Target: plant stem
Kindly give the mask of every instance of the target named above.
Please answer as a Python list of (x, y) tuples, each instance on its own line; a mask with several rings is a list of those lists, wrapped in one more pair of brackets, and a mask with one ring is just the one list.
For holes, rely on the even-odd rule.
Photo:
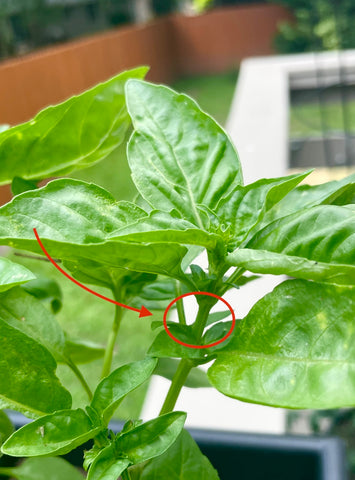
[(101, 378), (108, 376), (111, 370), (112, 361), (114, 349), (123, 314), (123, 310), (121, 306), (116, 305), (115, 310), (115, 315), (111, 331), (109, 335), (104, 357), (103, 368)]
[(89, 386), (81, 372), (75, 363), (70, 359), (67, 362), (67, 364), (72, 371), (76, 376), (85, 390), (87, 394), (90, 402), (93, 396), (92, 392)]
[[(183, 300), (182, 299), (176, 302), (179, 321), (179, 323), (182, 325), (186, 325), (186, 318), (184, 309)], [(175, 289), (176, 295), (176, 297), (178, 297), (182, 295), (181, 285), (179, 281), (176, 281)]]
[(174, 409), (177, 399), (190, 371), (193, 367), (192, 362), (188, 359), (182, 359), (180, 362), (172, 380), (170, 387), (159, 415), (162, 415), (170, 412)]
[(203, 334), (209, 314), (210, 311), (212, 307), (212, 303), (211, 302), (207, 302), (200, 305), (198, 313), (196, 319), (194, 323), (193, 328), (196, 338), (201, 338)]
[(246, 270), (244, 268), (240, 267), (238, 267), (228, 279), (226, 283), (227, 284), (224, 284), (222, 288), (219, 292), (219, 295), (222, 296), (230, 288), (230, 284), (232, 284), (241, 277)]

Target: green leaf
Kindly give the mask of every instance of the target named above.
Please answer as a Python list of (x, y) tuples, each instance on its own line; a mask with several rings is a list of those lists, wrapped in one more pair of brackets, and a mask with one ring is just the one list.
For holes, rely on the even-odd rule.
[[(205, 349), (199, 349), (183, 346), (169, 336), (165, 330), (159, 332), (148, 351), (148, 354), (154, 357), (163, 358), (167, 358), (172, 357), (179, 358), (204, 359), (207, 355)], [(176, 338), (185, 343), (193, 345), (197, 345), (200, 343), (193, 333), (192, 326), (175, 324), (169, 324), (169, 330)]]
[(21, 265), (15, 263), (8, 259), (4, 257), (0, 257), (0, 292), (2, 292), (12, 288), (13, 287), (27, 282), (36, 278), (34, 274), (29, 270)]
[(210, 313), (209, 315), (206, 323), (206, 327), (211, 325), (224, 319), (231, 315), (231, 313), (229, 309), (225, 311), (221, 311)]
[(11, 191), (14, 196), (15, 196), (29, 190), (32, 190), (37, 189), (37, 185), (34, 181), (25, 180), (19, 177), (14, 177), (14, 178), (11, 185)]
[(168, 213), (155, 210), (150, 213), (148, 217), (143, 217), (136, 222), (120, 229), (112, 234), (110, 238), (124, 241), (147, 242), (169, 242), (203, 246), (209, 249), (215, 249), (217, 244), (222, 243), (222, 238), (216, 234), (210, 233), (198, 228), (193, 224), (188, 221), (181, 218), (178, 212), (172, 211)]
[(18, 430), (6, 441), (2, 447), (3, 453), (12, 456), (26, 457), (37, 456), (48, 456), (63, 455), (96, 436), (104, 427), (99, 425), (95, 425), (86, 413), (81, 409), (75, 410), (62, 410), (49, 415), (44, 416), (22, 427)]
[[(183, 257), (187, 251), (185, 247), (174, 244), (141, 244), (113, 241), (109, 238), (113, 231), (146, 215), (144, 211), (130, 202), (118, 202), (106, 191), (94, 185), (75, 180), (63, 179), (51, 182), (41, 189), (24, 193), (14, 198), (11, 202), (0, 209), (0, 243), (28, 250), (38, 253), (42, 252), (34, 235), (33, 228), (37, 228), (38, 233), (50, 255), (73, 263), (78, 270), (83, 263), (83, 271), (90, 276), (90, 266), (86, 262), (93, 262), (109, 269), (109, 273), (115, 269), (129, 269), (141, 272), (160, 273), (179, 278), (183, 276), (180, 265)], [(101, 269), (99, 278), (102, 282), (103, 271)]]
[(221, 222), (224, 222), (225, 228), (229, 228), (230, 241), (229, 242), (229, 251), (233, 250), (237, 245), (241, 244), (252, 228), (258, 225), (267, 211), (280, 201), (291, 190), (307, 176), (310, 172), (293, 175), (286, 177), (267, 179), (262, 179), (246, 186), (237, 185), (234, 190), (220, 200), (215, 210)]
[(140, 81), (128, 81), (126, 87), (127, 104), (135, 129), (128, 146), (128, 159), (132, 172), (132, 176), (138, 190), (146, 201), (156, 209), (167, 211), (173, 209), (178, 210), (184, 218), (202, 229), (203, 222), (197, 207), (201, 204), (213, 209), (220, 199), (228, 195), (235, 185), (242, 183), (242, 175), (238, 156), (228, 136), (218, 124), (208, 115), (201, 111), (196, 103), (185, 95), (178, 94), (166, 87), (154, 85)]
[(165, 309), (172, 299), (174, 299), (176, 295), (176, 285), (175, 280), (168, 278), (159, 279), (153, 283), (144, 286), (138, 297), (133, 300), (133, 306), (140, 308), (141, 305), (145, 305), (149, 310), (153, 309), (160, 310), (165, 310)]
[[(154, 375), (158, 375), (171, 380), (176, 372), (177, 368), (179, 364), (179, 361), (171, 358), (159, 358), (157, 366), (153, 373)], [(206, 372), (198, 368), (193, 368), (190, 372), (184, 384), (184, 386), (191, 388), (199, 388), (212, 387), (207, 378)]]
[(56, 363), (46, 348), (0, 319), (0, 348), (2, 359), (0, 363), (0, 408), (10, 408), (20, 412), (32, 418), (65, 408), (71, 408), (71, 397), (68, 391), (63, 388), (55, 375)]
[(323, 204), (331, 204), (342, 205), (350, 203), (355, 203), (355, 173), (345, 178), (313, 186), (307, 185), (303, 185), (299, 186), (293, 190), (270, 210), (265, 219), (268, 224), (277, 219), (291, 214), (303, 209)]
[(61, 458), (57, 458), (29, 458), (24, 461), (17, 467), (9, 468), (9, 474), (13, 477), (19, 480), (83, 480), (83, 475), (73, 466), (67, 461)]
[(120, 476), (123, 471), (129, 466), (131, 462), (125, 458), (116, 458), (114, 449), (113, 445), (105, 448), (95, 459), (90, 468), (87, 476), (87, 480), (117, 480)]
[(58, 362), (63, 360), (65, 345), (65, 339), (64, 334), (59, 324), (53, 314), (37, 299), (25, 291), (21, 288), (17, 287), (0, 294), (0, 317), (9, 325), (19, 330), (41, 344), (48, 349)]
[(27, 292), (38, 299), (50, 302), (51, 308), (53, 313), (57, 313), (61, 309), (62, 303), (62, 292), (59, 285), (55, 280), (45, 277), (39, 277), (26, 283), (22, 288)]
[(279, 219), (263, 229), (249, 242), (246, 249), (238, 249), (227, 257), (227, 262), (231, 265), (240, 266), (256, 273), (287, 274), (296, 277), (331, 283), (355, 285), (355, 244), (354, 240), (355, 230), (355, 213), (351, 208), (338, 206), (325, 205), (313, 207)]
[(203, 455), (195, 442), (187, 431), (183, 430), (172, 446), (162, 455), (148, 462), (143, 468), (139, 476), (139, 480), (156, 480), (157, 478), (173, 480), (218, 480), (219, 478), (217, 471), (213, 467), (207, 457)]
[(172, 412), (147, 422), (120, 435), (114, 441), (114, 443), (107, 447), (96, 457), (89, 470), (88, 476), (88, 480), (116, 480), (118, 477), (129, 465), (143, 462), (160, 455), (166, 451), (174, 442), (182, 430), (186, 418), (186, 414), (182, 412)]
[(9, 129), (0, 134), (0, 156), (2, 160), (0, 179), (0, 184), (10, 183), (15, 176), (28, 180), (32, 179), (37, 180), (60, 174), (66, 174), (77, 168), (84, 168), (103, 159), (122, 143), (130, 123), (125, 103), (124, 86), (128, 78), (144, 78), (147, 68), (141, 67), (130, 71), (124, 72), (108, 81), (97, 86), (56, 106), (50, 106), (39, 113), (33, 120)]
[(121, 453), (134, 464), (146, 461), (164, 453), (177, 438), (182, 430), (186, 419), (186, 413), (182, 412), (173, 412), (158, 417), (139, 426), (118, 437), (115, 441), (115, 448), (116, 452)]
[[(14, 429), (12, 423), (7, 415), (4, 411), (0, 410), (0, 447), (9, 436), (13, 433)], [(1, 457), (1, 452), (0, 455)]]
[(73, 362), (75, 364), (83, 364), (91, 362), (95, 360), (103, 357), (105, 352), (105, 348), (100, 345), (90, 341), (79, 339), (66, 338), (65, 345), (65, 357), (69, 357)]
[(314, 283), (303, 280), (289, 280), (276, 287), (273, 291), (257, 302), (246, 317), (238, 323), (232, 339), (228, 345), (218, 353), (217, 359), (207, 373), (212, 385), (224, 394), (244, 401), (288, 408), (309, 408), (320, 409), (354, 405), (355, 391), (355, 289)]
[(102, 380), (96, 389), (92, 400), (91, 405), (103, 418), (107, 424), (120, 402), (127, 394), (135, 389), (140, 385), (150, 378), (157, 364), (157, 360), (152, 358), (146, 358), (146, 359), (128, 364), (120, 367), (115, 370), (107, 377)]

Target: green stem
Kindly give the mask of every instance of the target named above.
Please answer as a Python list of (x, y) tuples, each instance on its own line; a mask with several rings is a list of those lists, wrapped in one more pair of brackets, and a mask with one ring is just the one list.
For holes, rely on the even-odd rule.
[(116, 304), (115, 311), (115, 315), (111, 331), (109, 335), (104, 357), (103, 368), (101, 378), (103, 378), (109, 375), (111, 370), (113, 356), (114, 348), (116, 341), (121, 322), (123, 314), (123, 308), (117, 305)]
[[(181, 325), (186, 325), (186, 318), (184, 308), (183, 301), (182, 299), (178, 301), (177, 300), (176, 306), (177, 304), (177, 310), (178, 314), (179, 322)], [(175, 287), (176, 297), (178, 297), (182, 295), (181, 285), (179, 281), (176, 281)]]
[(222, 297), (231, 286), (230, 284), (232, 284), (236, 281), (243, 275), (246, 270), (244, 268), (240, 267), (238, 267), (228, 279), (227, 281), (227, 285), (226, 282), (222, 287), (218, 294)]
[(211, 302), (207, 302), (200, 305), (198, 313), (196, 319), (194, 323), (193, 328), (196, 338), (200, 339), (202, 337), (210, 311), (213, 305)]
[(14, 469), (10, 467), (0, 467), (0, 476), (5, 476), (12, 477), (14, 472)]
[(75, 363), (69, 358), (67, 362), (67, 364), (72, 371), (76, 376), (80, 382), (87, 394), (90, 402), (93, 396), (92, 392), (89, 386), (81, 372)]
[(192, 362), (188, 359), (182, 359), (179, 364), (171, 383), (169, 390), (162, 407), (159, 416), (170, 412), (174, 409), (177, 399), (190, 371), (193, 367)]

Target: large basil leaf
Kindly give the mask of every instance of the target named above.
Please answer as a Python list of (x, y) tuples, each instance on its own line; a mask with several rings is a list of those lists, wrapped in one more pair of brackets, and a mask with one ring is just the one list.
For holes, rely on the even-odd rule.
[(147, 422), (120, 435), (114, 441), (114, 443), (107, 447), (96, 457), (89, 470), (88, 480), (116, 480), (119, 475), (131, 464), (137, 464), (158, 456), (165, 452), (174, 442), (182, 430), (186, 418), (186, 414), (182, 412), (172, 412)]
[(331, 181), (318, 185), (303, 185), (299, 186), (293, 190), (269, 211), (265, 220), (269, 223), (277, 219), (291, 214), (303, 209), (323, 204), (328, 204), (343, 205), (351, 203), (355, 203), (355, 173), (343, 179)]
[(332, 408), (354, 405), (355, 391), (355, 289), (314, 283), (303, 280), (289, 280), (278, 286), (256, 304), (242, 321), (238, 323), (232, 339), (226, 347), (218, 353), (217, 359), (207, 372), (211, 384), (224, 394), (245, 401), (289, 408)]
[(230, 241), (229, 242), (229, 249), (233, 250), (237, 245), (241, 243), (250, 230), (261, 221), (266, 212), (284, 197), (291, 190), (306, 177), (310, 172), (293, 175), (286, 177), (267, 179), (263, 179), (246, 186), (239, 185), (235, 187), (233, 191), (219, 201), (215, 211), (224, 225), (229, 228)]
[[(21, 194), (0, 209), (0, 243), (32, 251), (38, 253), (42, 252), (34, 235), (33, 228), (37, 228), (39, 236), (44, 240), (45, 246), (52, 257), (69, 261), (73, 268), (79, 270), (82, 264), (84, 274), (93, 281), (103, 282), (104, 272), (101, 267), (108, 267), (107, 278), (110, 283), (110, 275), (115, 275), (115, 269), (120, 269), (118, 275), (122, 277), (123, 269), (128, 269), (144, 272), (161, 273), (179, 278), (183, 276), (180, 265), (183, 257), (187, 251), (185, 247), (174, 244), (139, 244), (115, 241), (110, 239), (110, 234), (121, 227), (147, 215), (143, 210), (129, 202), (116, 202), (108, 192), (94, 185), (75, 180), (61, 179), (49, 183), (46, 187)], [(96, 268), (90, 277), (91, 262), (95, 262)]]
[(11, 326), (21, 331), (46, 347), (58, 361), (63, 361), (65, 346), (65, 340), (63, 331), (52, 313), (37, 299), (25, 291), (21, 288), (17, 287), (0, 294), (0, 317)]
[(0, 319), (0, 349), (1, 353), (0, 370), (0, 408), (10, 408), (33, 418), (64, 408), (71, 408), (71, 397), (68, 391), (63, 388), (55, 374), (56, 362), (47, 349), (17, 329), (9, 325), (4, 321)]
[(37, 456), (48, 456), (63, 455), (69, 452), (78, 446), (93, 438), (103, 427), (94, 424), (87, 414), (81, 409), (75, 410), (62, 410), (49, 415), (44, 416), (22, 427), (18, 430), (3, 444), (2, 449), (3, 453), (12, 456), (26, 457)]
[(48, 107), (37, 115), (33, 120), (15, 127), (8, 129), (0, 134), (0, 153), (1, 161), (0, 184), (10, 183), (15, 176), (37, 180), (69, 172), (76, 168), (83, 168), (103, 159), (123, 141), (130, 123), (125, 103), (124, 86), (127, 80), (131, 78), (143, 78), (148, 68), (142, 67), (130, 71), (124, 72), (108, 81), (97, 86), (56, 106)]
[(311, 279), (333, 283), (354, 285), (355, 275), (355, 213), (352, 208), (328, 205), (323, 205), (310, 208), (282, 218), (274, 222), (260, 231), (255, 236), (247, 245), (247, 249), (238, 249), (227, 257), (227, 262), (233, 265), (240, 266), (256, 273), (288, 274), (300, 278)]
[(152, 358), (147, 359), (122, 366), (113, 371), (110, 375), (102, 380), (96, 389), (92, 400), (91, 405), (104, 419), (107, 424), (120, 402), (128, 393), (132, 391), (148, 379), (153, 372), (157, 364), (157, 360)]
[(55, 457), (53, 458), (29, 458), (24, 461), (17, 467), (9, 467), (5, 469), (4, 468), (0, 469), (0, 473), (2, 471), (13, 478), (20, 480), (83, 480), (84, 478), (82, 474), (77, 469), (64, 459)]
[(157, 476), (171, 480), (218, 480), (219, 478), (217, 471), (213, 467), (207, 457), (203, 455), (195, 442), (187, 431), (183, 430), (174, 444), (162, 455), (148, 462), (143, 468), (139, 476), (139, 480), (156, 480)]
[(127, 105), (136, 131), (131, 138), (128, 147), (128, 157), (133, 179), (141, 195), (156, 209), (168, 211), (175, 208), (189, 221), (202, 228), (203, 222), (197, 207), (200, 203), (213, 209), (221, 198), (228, 195), (235, 185), (242, 183), (242, 175), (238, 156), (228, 136), (218, 124), (208, 115), (201, 111), (196, 103), (185, 95), (178, 94), (166, 87), (154, 85), (140, 81), (128, 81), (126, 87)]
[(15, 263), (8, 259), (4, 257), (0, 257), (0, 292), (5, 291), (13, 287), (27, 282), (36, 278), (34, 274), (29, 270), (21, 265)]
[(197, 228), (190, 222), (181, 218), (177, 212), (171, 211), (170, 213), (157, 211), (152, 211), (149, 216), (140, 219), (136, 222), (120, 229), (116, 232), (113, 232), (110, 237), (114, 239), (126, 241), (157, 242), (169, 242), (203, 246), (210, 249), (215, 249), (217, 244), (222, 242), (222, 238), (214, 233), (209, 233), (201, 229)]

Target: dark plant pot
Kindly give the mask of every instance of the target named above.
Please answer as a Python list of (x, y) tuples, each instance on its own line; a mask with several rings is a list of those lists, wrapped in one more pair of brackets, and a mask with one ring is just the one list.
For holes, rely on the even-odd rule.
[[(220, 480), (348, 480), (346, 465), (344, 443), (337, 437), (321, 437), (274, 435), (238, 433), (209, 430), (188, 429), (202, 450), (202, 451), (210, 460), (219, 473)], [(83, 456), (83, 450), (91, 447), (90, 443), (69, 453), (65, 458), (75, 465), (82, 466)], [(11, 417), (17, 429), (29, 421), (19, 414), (12, 414)], [(110, 428), (116, 433), (122, 429), (123, 423), (115, 421), (110, 424)], [(7, 462), (12, 460), (3, 456), (2, 462)]]

